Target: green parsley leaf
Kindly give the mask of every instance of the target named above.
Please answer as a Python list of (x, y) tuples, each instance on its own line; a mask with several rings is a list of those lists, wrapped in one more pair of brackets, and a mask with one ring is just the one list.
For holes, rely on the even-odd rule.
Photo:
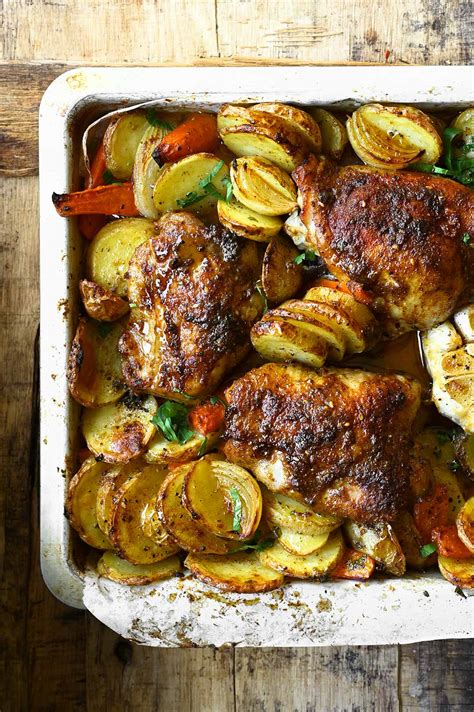
[(265, 314), (268, 310), (268, 300), (262, 285), (260, 281), (256, 283), (256, 289), (257, 291), (264, 300), (264, 305), (263, 314)]
[(229, 492), (232, 499), (233, 507), (233, 519), (232, 532), (241, 532), (242, 506), (242, 501), (238, 492), (237, 488), (231, 488)]
[(455, 590), (455, 593), (461, 597), (466, 599), (467, 597), (464, 591), (458, 586), (456, 586), (454, 590)]
[(190, 395), (185, 392), (181, 391), (178, 389), (173, 389), (173, 392), (178, 394), (182, 396), (187, 399), (193, 400), (193, 396)]
[(316, 261), (317, 257), (316, 253), (312, 250), (309, 250), (302, 252), (294, 258), (293, 262), (296, 264), (301, 264), (304, 262), (312, 262)]
[(184, 405), (171, 401), (165, 401), (158, 409), (157, 413), (153, 417), (151, 421), (163, 434), (165, 438), (169, 441), (179, 442), (180, 444), (184, 444), (193, 437), (194, 431), (189, 428), (188, 415), (188, 410)]
[(120, 184), (122, 182), (118, 180), (117, 180), (109, 169), (107, 169), (103, 172), (102, 176), (102, 180), (104, 185)]
[(106, 338), (113, 328), (113, 324), (109, 322), (98, 322), (97, 329), (100, 337), (102, 338)]
[(462, 242), (466, 245), (469, 245), (472, 239), (470, 234), (466, 232), (461, 236), (461, 238)]
[(222, 404), (224, 407), (225, 408), (226, 408), (226, 404), (223, 400), (216, 396), (211, 396), (209, 399), (209, 400), (212, 405), (216, 405), (218, 403)]
[[(453, 140), (462, 133), (462, 129), (457, 129), (453, 127), (447, 127), (443, 133), (443, 139), (444, 151), (442, 160), (443, 167), (431, 164), (421, 163), (413, 163), (410, 167), (416, 170), (429, 173), (448, 176), (461, 183), (467, 185), (474, 184), (474, 159), (465, 157), (458, 157), (453, 154)], [(461, 149), (463, 155), (467, 152)]]
[(460, 463), (456, 460), (454, 458), (449, 464), (449, 469), (453, 472), (457, 472), (460, 468), (461, 467)]
[(187, 193), (185, 197), (176, 201), (178, 206), (182, 208), (185, 208), (201, 200), (205, 197), (205, 194), (199, 194), (193, 191)]
[(225, 176), (222, 181), (223, 184), (226, 189), (226, 192), (225, 201), (228, 202), (231, 200), (233, 193), (233, 187), (231, 179), (229, 177)]
[(436, 551), (436, 545), (432, 543), (428, 543), (420, 547), (420, 555), (422, 558), (426, 558)]
[(224, 196), (220, 193), (219, 192), (212, 183), (208, 183), (210, 184), (205, 185), (203, 189), (204, 189), (205, 193), (211, 195), (219, 200), (223, 200)]
[(453, 170), (453, 158), (452, 154), (453, 150), (453, 145), (452, 143), (455, 137), (463, 133), (462, 129), (458, 128), (451, 127), (447, 127), (443, 132), (444, 158), (444, 162), (446, 166), (449, 170)]
[(202, 442), (198, 453), (198, 457), (201, 457), (206, 453), (208, 441), (207, 437), (204, 437), (203, 441)]
[(129, 307), (130, 309), (138, 307), (137, 306), (137, 304), (132, 302), (129, 302)]
[(249, 541), (245, 543), (240, 547), (232, 551), (234, 552), (248, 550), (254, 550), (257, 552), (262, 551), (270, 547), (274, 544), (276, 539), (271, 537), (266, 539), (262, 539), (260, 530), (257, 530), (253, 538)]
[(414, 169), (418, 171), (433, 174), (438, 174), (450, 176), (454, 176), (453, 171), (431, 164), (418, 162), (410, 164), (410, 168)]
[(209, 174), (199, 181), (199, 188), (205, 189), (209, 185), (219, 172), (224, 165), (224, 161), (220, 160), (215, 166), (209, 173)]
[(173, 130), (172, 125), (168, 122), (164, 120), (159, 119), (156, 114), (156, 110), (150, 107), (147, 111), (146, 116), (147, 122), (152, 126), (161, 128), (164, 131), (169, 132)]

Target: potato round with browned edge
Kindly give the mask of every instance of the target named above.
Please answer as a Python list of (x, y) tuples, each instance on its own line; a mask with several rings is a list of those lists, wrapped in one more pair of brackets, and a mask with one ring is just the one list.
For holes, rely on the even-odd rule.
[(342, 535), (339, 529), (330, 534), (326, 543), (310, 554), (304, 555), (298, 555), (291, 553), (278, 542), (259, 553), (260, 560), (266, 565), (286, 575), (297, 578), (315, 578), (327, 576), (343, 556), (344, 546)]
[(229, 203), (220, 199), (217, 203), (217, 207), (218, 217), (221, 224), (228, 229), (241, 237), (259, 242), (267, 242), (280, 232), (284, 222), (278, 217), (267, 216), (258, 214), (233, 198)]
[(269, 244), (265, 252), (262, 268), (262, 286), (268, 301), (279, 304), (293, 297), (303, 284), (304, 276), (304, 271), (301, 265), (295, 263), (295, 259), (300, 253), (290, 241), (280, 236), (276, 236)]
[(111, 548), (110, 542), (99, 527), (96, 515), (96, 507), (97, 493), (101, 477), (108, 468), (105, 463), (96, 461), (94, 457), (88, 457), (69, 483), (65, 510), (70, 524), (84, 541), (92, 547), (103, 550)]
[(123, 113), (111, 120), (105, 133), (103, 142), (107, 168), (115, 178), (122, 180), (128, 180), (132, 177), (133, 168), (138, 147), (145, 131), (149, 126), (145, 113), (137, 111)]
[(173, 576), (181, 571), (181, 563), (178, 556), (172, 556), (164, 560), (148, 564), (133, 564), (123, 559), (117, 554), (111, 551), (107, 551), (102, 555), (97, 564), (97, 571), (99, 575), (119, 583), (126, 585), (144, 585), (156, 582)]
[(262, 563), (255, 552), (240, 552), (223, 556), (200, 554), (189, 554), (185, 560), (185, 566), (199, 579), (204, 582), (227, 592), (246, 593), (259, 593), (273, 590), (283, 585), (285, 576)]
[(85, 309), (89, 317), (95, 320), (108, 322), (115, 321), (125, 315), (129, 310), (128, 302), (123, 299), (109, 290), (102, 287), (94, 282), (87, 280), (81, 280), (79, 284), (80, 292)]
[(474, 588), (474, 559), (457, 559), (445, 557), (440, 555), (438, 558), (438, 563), (440, 571), (444, 578), (454, 585), (462, 589), (464, 588), (469, 589)]

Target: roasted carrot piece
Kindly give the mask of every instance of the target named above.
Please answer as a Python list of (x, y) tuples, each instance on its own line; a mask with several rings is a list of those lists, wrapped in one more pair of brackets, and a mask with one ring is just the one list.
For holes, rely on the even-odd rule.
[(439, 526), (432, 530), (431, 537), (432, 542), (436, 545), (438, 554), (451, 558), (474, 558), (473, 553), (469, 551), (460, 538), (459, 538), (456, 525), (450, 525), (446, 526)]
[(69, 217), (87, 214), (114, 215), (134, 217), (139, 215), (134, 199), (132, 183), (124, 183), (102, 186), (68, 194), (59, 194), (53, 193), (52, 200), (58, 214), (64, 217)]
[(225, 409), (224, 405), (220, 401), (214, 404), (207, 402), (194, 407), (190, 412), (188, 418), (190, 424), (193, 429), (203, 435), (206, 435), (221, 429), (224, 423)]
[(375, 567), (375, 562), (373, 558), (368, 555), (352, 549), (347, 549), (344, 553), (343, 557), (331, 572), (331, 577), (335, 578), (361, 580), (369, 579), (373, 572)]
[[(90, 174), (87, 183), (87, 188), (94, 188), (103, 184), (103, 177), (106, 170), (106, 160), (103, 142), (102, 141), (95, 155), (90, 168)], [(80, 215), (78, 221), (78, 223), (81, 234), (88, 240), (92, 240), (99, 231), (106, 223), (106, 218), (102, 215)]]
[(203, 152), (212, 152), (216, 147), (218, 143), (217, 121), (215, 116), (210, 114), (194, 114), (164, 137), (153, 153), (153, 157), (160, 165), (164, 163), (172, 163), (192, 154)]
[(344, 292), (354, 297), (358, 301), (369, 306), (373, 303), (373, 298), (371, 294), (365, 290), (358, 284), (354, 282), (347, 282), (347, 283), (324, 278), (319, 278), (315, 284), (315, 286), (321, 286)]
[(446, 486), (441, 484), (436, 484), (431, 493), (415, 504), (413, 513), (416, 526), (421, 535), (424, 542), (430, 542), (433, 529), (448, 525), (449, 499), (448, 492)]

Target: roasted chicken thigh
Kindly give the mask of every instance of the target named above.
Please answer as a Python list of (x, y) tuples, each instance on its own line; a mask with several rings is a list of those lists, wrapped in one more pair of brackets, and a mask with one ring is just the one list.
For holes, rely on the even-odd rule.
[(132, 305), (130, 320), (121, 339), (119, 348), (123, 359), (123, 372), (127, 384), (135, 390), (186, 402), (186, 397), (201, 397), (213, 391), (225, 374), (245, 356), (250, 348), (249, 329), (263, 312), (263, 299), (255, 287), (260, 275), (261, 263), (255, 242), (242, 239), (216, 226), (207, 227), (190, 212), (166, 213), (157, 224), (157, 234), (137, 248), (128, 268), (127, 278), (129, 299)]
[(393, 519), (407, 502), (411, 472), (412, 425), (420, 403), (421, 387), (415, 380), (393, 374), (380, 374), (348, 369), (328, 369), (316, 371), (297, 365), (266, 364), (249, 372), (234, 382), (225, 392), (228, 403), (223, 449), (228, 459), (251, 470), (269, 489), (289, 495), (340, 516), (367, 522)]
[(374, 295), (373, 307), (381, 316), (386, 332), (391, 335), (417, 328), (424, 330), (444, 321), (458, 305), (472, 300), (474, 289), (474, 252), (465, 236), (474, 235), (474, 192), (454, 181), (417, 172), (385, 171), (365, 166), (338, 166), (326, 158), (311, 156), (292, 174), (298, 186), (302, 220), (307, 230), (306, 243), (322, 257), (331, 273), (342, 281), (356, 284)]

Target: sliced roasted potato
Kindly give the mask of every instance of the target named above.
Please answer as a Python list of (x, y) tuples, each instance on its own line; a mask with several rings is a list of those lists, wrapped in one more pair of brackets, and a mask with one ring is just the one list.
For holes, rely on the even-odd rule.
[(310, 300), (305, 296), (303, 301), (298, 303), (295, 307), (303, 315), (306, 313), (337, 332), (344, 341), (345, 347), (344, 351), (346, 356), (363, 352), (375, 344), (376, 322), (375, 318), (371, 316), (371, 320), (361, 324), (348, 314), (342, 307), (332, 303), (315, 302)]
[(465, 473), (472, 479), (474, 479), (474, 433), (466, 433), (461, 431), (454, 437), (454, 444), (456, 457), (462, 466)]
[(90, 244), (87, 255), (87, 268), (88, 278), (103, 288), (123, 297), (127, 297), (127, 284), (124, 276), (127, 271), (130, 259), (138, 246), (153, 236), (155, 232), (154, 223), (143, 218), (125, 218), (107, 223), (97, 234)]
[[(149, 504), (155, 501), (156, 496), (166, 476), (166, 470), (160, 465), (146, 465), (129, 477), (114, 495), (111, 511), (111, 524), (109, 528), (109, 537), (120, 556), (135, 564), (147, 564), (162, 560), (178, 552), (180, 548), (176, 543), (155, 519), (151, 525), (150, 520), (154, 516), (155, 508)], [(161, 533), (156, 531), (157, 526)], [(149, 531), (152, 526), (154, 531)]]
[(469, 551), (474, 554), (474, 497), (470, 497), (464, 504), (458, 513), (456, 520), (457, 531), (459, 537)]
[(362, 524), (351, 521), (346, 521), (344, 528), (350, 543), (353, 548), (369, 555), (384, 568), (384, 570), (399, 577), (405, 573), (406, 563), (405, 556), (391, 525), (387, 523), (366, 524)]
[(317, 536), (330, 532), (340, 526), (343, 520), (331, 514), (317, 512), (305, 504), (301, 502), (282, 494), (273, 492), (262, 486), (263, 508), (263, 516), (271, 528), (276, 527), (287, 528), (298, 533)]
[(111, 548), (109, 540), (99, 527), (96, 515), (96, 505), (97, 493), (101, 477), (107, 469), (107, 465), (102, 462), (98, 462), (92, 457), (88, 457), (83, 463), (79, 470), (71, 480), (69, 484), (65, 510), (70, 524), (84, 541), (92, 547), (103, 550)]
[(136, 460), (129, 463), (118, 465), (112, 467), (108, 466), (100, 477), (100, 481), (98, 486), (96, 502), (96, 515), (98, 524), (103, 533), (108, 536), (112, 521), (112, 512), (115, 496), (127, 479), (133, 474), (140, 470), (142, 463)]
[(181, 563), (178, 556), (172, 556), (164, 560), (148, 564), (133, 564), (123, 559), (117, 554), (111, 551), (107, 551), (102, 555), (97, 564), (97, 571), (99, 575), (122, 584), (129, 585), (146, 585), (164, 579), (169, 578), (181, 571)]
[(320, 319), (318, 314), (311, 309), (311, 302), (304, 300), (290, 300), (266, 313), (287, 320), (291, 323), (297, 323), (309, 332), (326, 341), (328, 345), (328, 358), (334, 361), (341, 361), (345, 354), (346, 345), (344, 334), (340, 332), (337, 322), (332, 322), (328, 319)]
[(231, 164), (230, 174), (234, 194), (238, 201), (256, 213), (271, 216), (278, 216), (292, 212), (297, 206), (297, 192), (295, 184), (289, 175), (283, 170), (266, 159), (258, 156), (250, 156), (234, 159)]
[(102, 287), (94, 282), (87, 280), (80, 280), (79, 287), (84, 307), (89, 317), (96, 320), (109, 322), (115, 321), (125, 315), (129, 310), (128, 302), (123, 299), (109, 290)]
[(151, 441), (144, 455), (144, 459), (150, 463), (184, 463), (195, 459), (214, 447), (218, 439), (218, 434), (211, 434), (205, 437), (198, 433), (194, 435), (185, 443), (181, 443), (177, 441), (170, 441), (165, 438), (161, 430), (157, 430)]
[(262, 510), (262, 498), (260, 488), (256, 481), (244, 468), (221, 459), (217, 459), (212, 456), (206, 456), (195, 462), (189, 467), (184, 479), (182, 495), (184, 504), (193, 518), (201, 523), (210, 531), (219, 536), (238, 539), (248, 539), (254, 536), (260, 521)]
[(96, 456), (100, 456), (107, 462), (126, 462), (137, 457), (143, 453), (148, 443), (155, 432), (155, 427), (151, 421), (157, 410), (157, 403), (154, 397), (148, 396), (141, 398), (134, 396), (126, 396), (119, 402), (92, 410), (86, 410), (83, 415), (82, 429), (88, 447)]
[(263, 357), (270, 361), (298, 361), (314, 368), (320, 368), (325, 362), (328, 355), (329, 345), (323, 338), (305, 328), (302, 324), (275, 316), (271, 312), (251, 328), (251, 340), (254, 347)]
[(157, 177), (153, 192), (153, 201), (158, 214), (166, 212), (185, 208), (200, 214), (210, 207), (216, 204), (219, 196), (226, 197), (226, 183), (229, 179), (229, 172), (227, 166), (218, 158), (212, 154), (206, 153), (196, 153), (171, 164), (165, 164)]
[(454, 149), (460, 154), (469, 159), (474, 158), (474, 108), (471, 107), (460, 113), (453, 121), (451, 125), (454, 128), (462, 130), (462, 142), (464, 146), (468, 146), (471, 148), (464, 154), (458, 149)]
[(458, 514), (465, 501), (454, 469), (458, 467), (456, 459), (454, 445), (449, 432), (442, 428), (436, 427), (429, 427), (417, 434), (415, 441), (419, 454), (430, 462), (435, 483), (445, 486), (449, 499), (447, 524), (454, 524)]
[(135, 204), (141, 214), (146, 218), (155, 219), (159, 217), (161, 211), (156, 206), (154, 200), (154, 187), (162, 170), (154, 159), (153, 154), (163, 138), (169, 132), (162, 124), (158, 126), (149, 125), (142, 137), (137, 150), (133, 170), (133, 183)]
[(321, 133), (320, 128), (317, 122), (311, 114), (295, 106), (278, 103), (265, 102), (257, 104), (252, 107), (252, 111), (261, 111), (279, 116), (291, 125), (296, 130), (300, 133), (304, 142), (308, 143), (311, 152), (316, 153), (321, 153)]
[(286, 527), (281, 527), (278, 539), (278, 541), (289, 553), (299, 556), (307, 556), (322, 548), (326, 543), (329, 537), (330, 532), (325, 532), (318, 534), (303, 534)]
[(423, 557), (421, 553), (423, 544), (427, 543), (423, 539), (415, 524), (413, 517), (409, 512), (403, 510), (392, 524), (393, 529), (403, 551), (408, 567), (416, 569), (425, 569), (436, 563), (436, 555), (432, 554), (428, 556)]
[(259, 593), (273, 590), (283, 585), (284, 581), (284, 576), (273, 569), (268, 567), (261, 562), (256, 553), (252, 552), (240, 552), (224, 556), (190, 553), (184, 563), (199, 580), (228, 592), (245, 593)]
[(291, 577), (300, 578), (316, 578), (328, 575), (343, 556), (344, 544), (340, 529), (330, 533), (327, 543), (312, 553), (305, 556), (292, 554), (278, 542), (259, 553), (260, 559), (265, 565)]
[(279, 303), (291, 298), (302, 286), (304, 277), (304, 271), (300, 264), (295, 264), (294, 260), (298, 256), (299, 252), (285, 237), (275, 236), (271, 241), (266, 249), (263, 261), (262, 272), (262, 286), (266, 296), (270, 302)]
[(438, 563), (440, 571), (444, 578), (454, 585), (463, 588), (474, 588), (474, 559), (457, 559), (440, 556), (438, 558)]
[(107, 168), (115, 177), (121, 180), (128, 180), (132, 177), (133, 168), (138, 147), (145, 131), (149, 126), (146, 115), (138, 111), (134, 111), (121, 114), (111, 121), (105, 133), (103, 141)]
[(322, 153), (331, 156), (337, 160), (340, 159), (348, 142), (348, 138), (346, 129), (343, 124), (335, 115), (328, 111), (318, 107), (311, 107), (308, 111), (313, 118), (317, 123), (320, 129), (322, 146), (321, 149)]
[(217, 201), (217, 210), (219, 220), (223, 226), (240, 236), (249, 239), (261, 242), (267, 242), (277, 235), (282, 228), (283, 222), (280, 218), (276, 217), (261, 215), (251, 210), (241, 203), (234, 199), (228, 202), (221, 200)]
[(160, 520), (170, 535), (177, 541), (181, 548), (187, 551), (222, 555), (228, 553), (239, 546), (238, 542), (218, 537), (207, 530), (207, 528), (193, 518), (182, 502), (182, 494), (185, 477), (191, 465), (187, 464), (176, 469), (169, 474), (160, 489), (156, 505)]
[(71, 394), (75, 400), (85, 407), (94, 408), (114, 403), (122, 397), (126, 390), (123, 380), (120, 355), (118, 351), (118, 342), (123, 330), (123, 325), (119, 323), (103, 323), (81, 318), (79, 322), (69, 355), (67, 369), (67, 377)]

